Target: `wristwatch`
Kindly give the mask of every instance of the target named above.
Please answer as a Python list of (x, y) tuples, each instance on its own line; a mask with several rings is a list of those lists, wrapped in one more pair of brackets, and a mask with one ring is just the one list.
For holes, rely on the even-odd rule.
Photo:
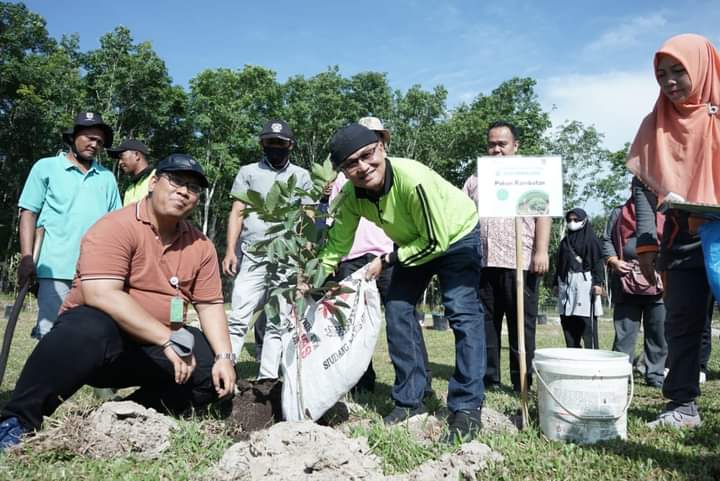
[(216, 354), (214, 359), (215, 361), (216, 362), (223, 359), (227, 359), (231, 360), (232, 364), (236, 364), (237, 360), (237, 355), (231, 352), (222, 352), (224, 353), (220, 353)]

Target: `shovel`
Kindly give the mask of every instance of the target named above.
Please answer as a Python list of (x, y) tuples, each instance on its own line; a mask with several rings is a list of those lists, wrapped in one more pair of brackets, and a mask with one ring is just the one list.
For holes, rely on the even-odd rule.
[[(9, 357), (10, 348), (16, 325), (26, 296), (32, 284), (31, 280), (28, 280), (21, 286), (9, 316), (3, 337), (2, 346), (0, 350), (0, 385), (2, 385)], [(44, 228), (37, 228), (36, 232), (33, 251), (33, 259), (36, 263), (38, 257), (44, 234)]]

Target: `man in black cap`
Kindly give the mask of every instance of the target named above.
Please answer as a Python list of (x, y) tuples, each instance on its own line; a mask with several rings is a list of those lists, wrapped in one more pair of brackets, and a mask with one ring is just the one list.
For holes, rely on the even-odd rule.
[(154, 171), (149, 165), (147, 158), (149, 151), (148, 147), (140, 140), (132, 139), (126, 139), (117, 147), (107, 149), (108, 155), (113, 158), (118, 160), (119, 165), (124, 173), (131, 176), (131, 183), (125, 192), (123, 198), (123, 205), (126, 206), (132, 203), (137, 202), (147, 195), (150, 179)]
[[(234, 358), (227, 329), (218, 259), (212, 242), (185, 219), (195, 207), (208, 183), (201, 167), (187, 154), (173, 154), (160, 162), (149, 186), (150, 194), (139, 202), (107, 215), (90, 228), (84, 238), (71, 291), (64, 303), (55, 328), (39, 342), (24, 367), (11, 398), (0, 413), (0, 450), (18, 443), (26, 433), (40, 428), (44, 418), (85, 384), (102, 388), (121, 388), (140, 386), (128, 399), (158, 410), (181, 414), (202, 407), (233, 392), (235, 381)], [(187, 303), (192, 303), (198, 314), (202, 330), (184, 325)]]
[[(111, 172), (96, 162), (95, 158), (105, 146), (112, 143), (113, 131), (96, 112), (83, 112), (75, 117), (73, 128), (63, 133), (63, 138), (70, 148), (67, 153), (41, 159), (34, 164), (26, 181), (18, 203), (20, 210), (20, 238), (21, 260), (18, 270), (18, 283), (23, 285), (34, 277), (38, 278), (38, 318), (32, 336), (39, 339), (51, 330), (62, 302), (69, 291), (79, 253), (80, 240), (91, 225), (105, 214), (120, 207), (120, 198), (116, 182)], [(39, 226), (44, 234), (37, 264), (33, 261), (33, 247), (36, 241), (36, 230)]]
[(482, 255), (478, 234), (478, 217), (475, 205), (465, 194), (426, 166), (413, 160), (386, 156), (376, 133), (359, 124), (350, 124), (336, 132), (330, 143), (331, 160), (336, 169), (343, 172), (348, 180), (333, 203), (332, 210), (335, 221), (328, 233), (328, 241), (319, 256), (326, 273), (332, 272), (340, 260), (350, 250), (360, 219), (365, 218), (380, 227), (394, 243), (396, 249), (371, 261), (368, 268), (368, 277), (377, 278), (384, 268), (394, 266), (385, 304), (388, 350), (395, 369), (395, 381), (391, 394), (396, 406), (384, 419), (385, 424), (396, 424), (425, 411), (423, 397), (427, 382), (420, 327), (415, 317), (415, 307), (432, 276), (437, 274), (442, 291), (445, 313), (454, 332), (456, 357), (455, 368), (448, 387), (449, 431), (444, 441), (452, 443), (474, 436), (481, 428), (480, 415), (484, 397), (485, 348), (483, 311), (478, 293)]
[[(262, 261), (249, 252), (248, 248), (254, 243), (266, 238), (266, 232), (270, 225), (260, 220), (256, 213), (244, 214), (245, 204), (235, 200), (228, 219), (226, 255), (222, 263), (225, 275), (235, 276), (229, 325), (234, 354), (240, 355), (249, 324), (256, 310), (262, 306), (267, 295), (268, 286), (265, 267), (257, 264)], [(312, 182), (308, 171), (290, 162), (290, 154), (295, 145), (295, 138), (291, 129), (285, 121), (276, 119), (267, 122), (260, 133), (259, 140), (264, 155), (261, 161), (240, 167), (230, 193), (237, 194), (253, 190), (265, 196), (276, 181), (287, 181), (292, 174), (296, 177), (298, 187), (307, 190), (312, 189)], [(277, 378), (282, 348), (278, 326), (268, 326), (265, 334), (265, 319), (262, 315), (255, 324), (256, 358), (261, 362), (258, 378)], [(311, 199), (300, 199), (306, 204), (312, 203)]]

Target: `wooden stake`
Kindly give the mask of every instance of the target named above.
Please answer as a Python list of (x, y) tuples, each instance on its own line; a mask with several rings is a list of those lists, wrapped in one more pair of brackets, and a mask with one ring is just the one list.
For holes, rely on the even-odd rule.
[(522, 429), (526, 428), (528, 424), (528, 396), (526, 354), (525, 346), (524, 323), (524, 262), (523, 241), (522, 236), (523, 232), (522, 217), (515, 217), (515, 238), (516, 260), (516, 293), (517, 321), (516, 325), (517, 331), (517, 336), (520, 378)]

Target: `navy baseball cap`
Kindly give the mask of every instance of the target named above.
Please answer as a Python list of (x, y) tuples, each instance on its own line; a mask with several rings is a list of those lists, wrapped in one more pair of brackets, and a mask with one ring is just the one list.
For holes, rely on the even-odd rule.
[(200, 164), (187, 154), (177, 153), (168, 156), (163, 159), (157, 164), (156, 173), (169, 172), (187, 172), (194, 173), (201, 181), (201, 185), (205, 188), (209, 187), (209, 183)]
[(274, 119), (267, 122), (264, 126), (259, 136), (260, 140), (270, 138), (277, 138), (289, 141), (294, 143), (295, 139), (293, 131), (285, 121), (278, 119)]
[(125, 139), (121, 144), (114, 148), (110, 148), (106, 149), (109, 156), (113, 158), (118, 158), (122, 152), (127, 151), (137, 151), (143, 153), (144, 155), (148, 155), (149, 151), (148, 147), (140, 140), (132, 139)]

